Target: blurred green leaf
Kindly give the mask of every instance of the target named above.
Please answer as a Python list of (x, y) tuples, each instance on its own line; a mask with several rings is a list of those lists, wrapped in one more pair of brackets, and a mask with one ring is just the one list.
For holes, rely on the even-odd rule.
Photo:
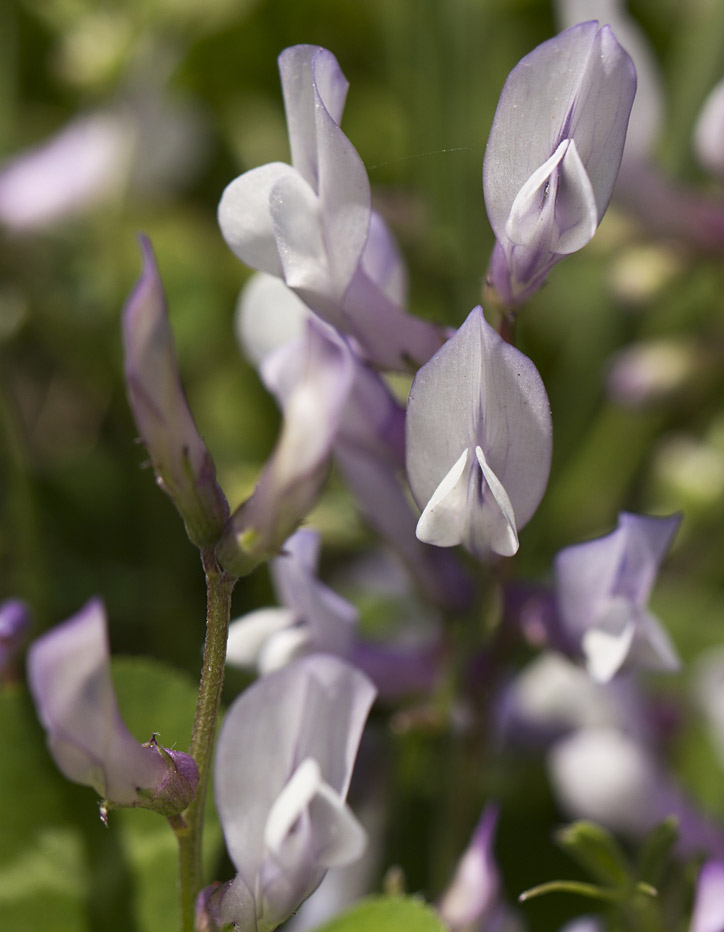
[(556, 836), (557, 843), (590, 874), (598, 881), (616, 888), (628, 888), (631, 884), (632, 878), (630, 866), (622, 850), (608, 831), (600, 826), (586, 821), (578, 821), (561, 829)]
[(374, 897), (362, 901), (340, 917), (320, 928), (317, 932), (404, 932), (444, 932), (444, 926), (434, 911), (418, 899), (394, 897)]
[(638, 875), (641, 880), (656, 885), (660, 880), (662, 874), (669, 861), (679, 836), (677, 817), (671, 816), (662, 822), (653, 829), (644, 841), (639, 857), (639, 866)]

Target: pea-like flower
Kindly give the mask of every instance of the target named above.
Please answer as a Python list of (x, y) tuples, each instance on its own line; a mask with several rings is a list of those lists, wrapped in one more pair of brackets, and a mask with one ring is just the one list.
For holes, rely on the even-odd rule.
[(489, 135), (483, 167), (483, 185), (487, 212), (497, 240), (489, 270), (489, 283), (504, 304), (511, 308), (521, 303), (540, 287), (557, 261), (585, 246), (595, 233), (610, 200), (621, 161), (628, 122), (636, 88), (636, 75), (631, 59), (621, 47), (609, 27), (599, 29), (596, 21), (579, 24), (537, 47), (514, 68), (504, 86)]
[(142, 238), (143, 266), (141, 277), (123, 312), (123, 334), (127, 393), (136, 424), (150, 455), (160, 485), (169, 495), (183, 517), (190, 539), (200, 547), (216, 541), (229, 515), (228, 505), (216, 478), (214, 462), (198, 432), (183, 391), (162, 283), (149, 240)]
[(423, 511), (417, 526), (418, 539), (444, 547), (461, 543), (481, 558), (493, 553), (510, 557), (518, 548), (518, 530), (530, 520), (543, 496), (549, 473), (552, 448), (552, 428), (548, 399), (540, 375), (531, 360), (503, 340), (485, 320), (481, 307), (475, 308), (457, 332), (416, 375), (410, 393), (407, 416), (407, 469), (413, 496)]
[(443, 340), (433, 325), (405, 313), (398, 302), (399, 290), (389, 276), (398, 259), (386, 226), (371, 208), (369, 183), (363, 161), (339, 126), (349, 85), (333, 55), (328, 50), (306, 44), (286, 49), (278, 58), (291, 148), (291, 164), (275, 162), (248, 171), (226, 186), (219, 207), (219, 225), (229, 246), (240, 259), (253, 268), (281, 278), (317, 314), (341, 332), (354, 336), (367, 356), (380, 367), (404, 369), (427, 360)]
[(680, 664), (668, 635), (648, 608), (648, 600), (660, 566), (669, 549), (681, 519), (678, 515), (663, 518), (621, 513), (617, 529), (606, 536), (564, 549), (556, 557), (555, 574), (558, 609), (561, 621), (567, 632), (579, 642), (590, 674), (600, 682), (608, 682), (627, 662), (658, 670), (675, 670)]
[(364, 675), (336, 657), (315, 654), (299, 660), (257, 681), (237, 699), (228, 711), (219, 736), (215, 769), (215, 798), (229, 854), (238, 871), (236, 879), (203, 893), (198, 904), (208, 928), (234, 922), (237, 928), (269, 932), (285, 920), (320, 883), (328, 868), (355, 861), (364, 851), (367, 836), (345, 801), (359, 741), (376, 690)]
[(196, 762), (187, 754), (162, 748), (153, 740), (142, 746), (127, 729), (121, 718), (111, 678), (105, 611), (100, 600), (92, 600), (74, 616), (38, 639), (31, 645), (28, 657), (28, 679), (39, 717), (46, 730), (49, 749), (59, 768), (69, 780), (94, 787), (110, 807), (144, 807), (171, 816), (184, 810), (193, 799), (198, 781)]

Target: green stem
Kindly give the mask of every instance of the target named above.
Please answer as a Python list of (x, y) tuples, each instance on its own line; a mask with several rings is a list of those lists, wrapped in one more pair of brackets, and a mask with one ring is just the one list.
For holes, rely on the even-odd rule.
[(212, 551), (202, 551), (201, 555), (206, 577), (207, 593), (207, 622), (202, 673), (189, 752), (196, 762), (199, 770), (199, 781), (196, 796), (184, 814), (185, 829), (178, 831), (181, 907), (183, 932), (193, 932), (195, 923), (195, 901), (203, 885), (202, 864), (202, 847), (205, 804), (224, 675), (231, 598), (236, 578), (226, 574), (218, 566)]

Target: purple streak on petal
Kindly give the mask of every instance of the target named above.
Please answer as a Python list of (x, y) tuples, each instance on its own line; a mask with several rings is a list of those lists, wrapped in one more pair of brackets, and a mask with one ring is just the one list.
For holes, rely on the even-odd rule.
[(50, 751), (59, 767), (68, 779), (94, 787), (101, 796), (116, 804), (133, 805), (138, 803), (138, 788), (157, 788), (166, 777), (167, 768), (159, 751), (139, 745), (121, 721), (110, 674), (109, 655), (104, 607), (99, 600), (92, 600), (76, 615), (34, 642), (28, 654), (28, 680), (40, 719), (47, 732)]
[(144, 265), (141, 277), (123, 312), (123, 332), (126, 382), (129, 401), (138, 429), (147, 447), (160, 483), (181, 513), (191, 539), (199, 545), (216, 540), (228, 516), (228, 505), (216, 480), (214, 463), (197, 430), (182, 388), (162, 285), (149, 240), (141, 238)]
[[(325, 785), (344, 801), (365, 720), (374, 696), (374, 689), (365, 676), (332, 656), (316, 655), (302, 659), (258, 681), (233, 703), (220, 730), (215, 767), (215, 797), (229, 853), (239, 873), (224, 895), (221, 910), (223, 921), (242, 923), (267, 931), (285, 919), (318, 884), (326, 871), (325, 858), (320, 859), (313, 843), (286, 863), (275, 860), (267, 847), (270, 814), (302, 762), (315, 761)], [(325, 817), (311, 806), (301, 817), (300, 826), (305, 839), (315, 839), (315, 818)]]

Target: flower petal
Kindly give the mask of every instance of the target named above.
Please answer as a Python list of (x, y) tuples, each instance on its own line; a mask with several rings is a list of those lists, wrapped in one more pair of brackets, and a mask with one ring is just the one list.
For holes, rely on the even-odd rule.
[(457, 545), (464, 540), (468, 515), (469, 451), (467, 447), (443, 478), (426, 505), (417, 524), (416, 535), (420, 541), (444, 547)]

